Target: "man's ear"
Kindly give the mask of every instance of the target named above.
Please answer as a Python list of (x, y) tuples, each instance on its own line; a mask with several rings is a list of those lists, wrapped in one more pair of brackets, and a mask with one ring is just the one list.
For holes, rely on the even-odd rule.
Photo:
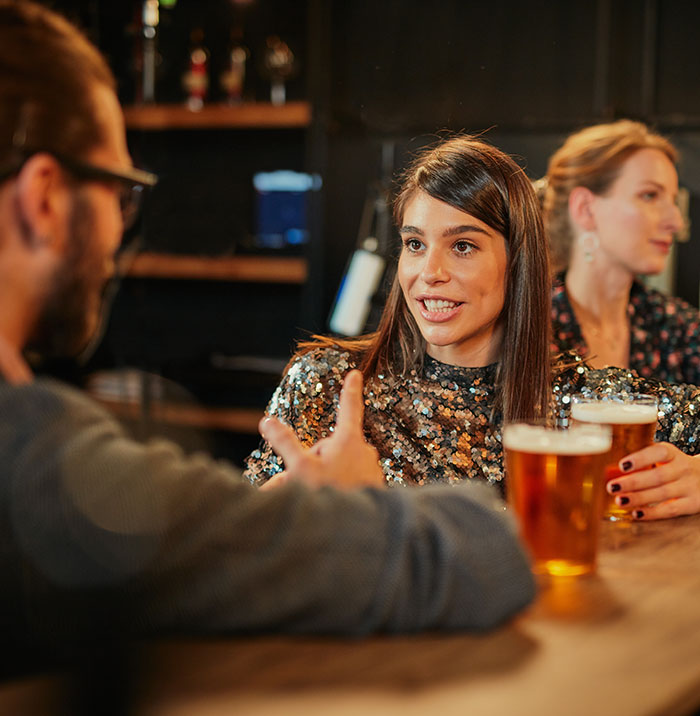
[(17, 194), (18, 208), (25, 238), (35, 248), (50, 247), (58, 250), (64, 245), (67, 234), (71, 202), (71, 194), (65, 179), (64, 172), (57, 160), (48, 153), (38, 153), (27, 160), (20, 171), (17, 180)]
[(568, 205), (571, 222), (585, 232), (596, 231), (596, 224), (594, 214), (592, 209), (596, 196), (589, 189), (580, 186), (574, 188), (569, 195)]

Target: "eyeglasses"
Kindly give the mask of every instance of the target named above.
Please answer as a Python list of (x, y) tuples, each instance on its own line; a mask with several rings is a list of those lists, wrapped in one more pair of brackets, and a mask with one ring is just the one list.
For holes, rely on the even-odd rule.
[(18, 164), (10, 168), (0, 168), (0, 182), (19, 172), (26, 161), (35, 154), (44, 152), (54, 157), (59, 163), (63, 167), (76, 178), (80, 180), (116, 183), (120, 186), (120, 207), (125, 230), (132, 226), (138, 215), (146, 188), (154, 186), (158, 180), (157, 175), (135, 168), (126, 168), (119, 170), (114, 170), (94, 165), (90, 163), (75, 159), (52, 150), (24, 150), (20, 150), (23, 160)]

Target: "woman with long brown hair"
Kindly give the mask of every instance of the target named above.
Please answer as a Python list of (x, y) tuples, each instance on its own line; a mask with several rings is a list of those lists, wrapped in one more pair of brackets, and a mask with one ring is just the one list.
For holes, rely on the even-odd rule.
[[(369, 442), (378, 448), (387, 480), (402, 483), (422, 483), (480, 477), (493, 481), (501, 480), (501, 447), (490, 426), (505, 420), (533, 418), (544, 414), (550, 395), (548, 352), (548, 256), (538, 207), (528, 178), (512, 159), (486, 142), (459, 135), (419, 154), (405, 172), (393, 209), (402, 244), (398, 268), (377, 332), (355, 339), (317, 338), (301, 345), (267, 411), (283, 417), (308, 444), (328, 434), (337, 406), (343, 376), (351, 367), (359, 367), (365, 377), (365, 429)], [(280, 469), (278, 460), (266, 445), (249, 457), (247, 475), (259, 483)], [(496, 292), (491, 289), (494, 281), (501, 284)]]
[[(547, 246), (534, 189), (520, 167), (504, 153), (480, 140), (459, 135), (419, 154), (404, 174), (393, 209), (402, 245), (396, 275), (377, 333), (355, 339), (318, 338), (299, 347), (268, 407), (268, 413), (288, 424), (302, 441), (320, 451), (333, 428), (343, 379), (352, 368), (359, 367), (365, 378), (364, 436), (377, 449), (388, 484), (420, 484), (479, 479), (502, 485), (503, 471), (501, 428), (505, 421), (568, 416), (571, 394), (580, 392), (635, 393), (654, 392), (661, 405), (657, 441), (669, 440), (623, 458), (625, 474), (609, 486), (619, 503), (629, 508), (636, 519), (652, 519), (700, 511), (700, 459), (679, 451), (678, 446), (693, 454), (700, 446), (700, 427), (693, 415), (700, 410), (700, 389), (693, 386), (668, 386), (641, 378), (630, 371), (617, 369), (593, 370), (573, 354), (555, 362), (555, 378), (550, 377), (549, 328), (550, 277)], [(262, 484), (285, 469), (266, 442), (249, 456), (246, 474), (253, 483)]]

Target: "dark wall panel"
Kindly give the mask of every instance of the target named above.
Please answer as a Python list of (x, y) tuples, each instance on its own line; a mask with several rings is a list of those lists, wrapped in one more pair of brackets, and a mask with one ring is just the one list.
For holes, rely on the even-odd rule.
[(700, 126), (700, 48), (698, 47), (697, 30), (700, 25), (700, 3), (681, 0), (665, 0), (658, 5), (658, 73), (656, 81), (656, 99), (654, 111), (660, 118), (684, 124), (690, 121), (696, 126)]
[(518, 125), (525, 123), (567, 123), (592, 114), (594, 99), (596, 27), (590, 12), (595, 3), (581, 0), (563, 3), (538, 0), (526, 3), (497, 0), (487, 3), (449, 0), (433, 3), (398, 0), (379, 2), (361, 0), (351, 3), (335, 2), (333, 60), (333, 105), (338, 120), (359, 124), (379, 132), (423, 130), (444, 126), (479, 129), (495, 124)]

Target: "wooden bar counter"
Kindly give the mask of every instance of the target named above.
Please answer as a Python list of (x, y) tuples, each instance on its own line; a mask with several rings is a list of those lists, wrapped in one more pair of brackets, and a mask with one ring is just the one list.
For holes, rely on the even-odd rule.
[[(471, 714), (481, 716), (681, 716), (700, 713), (700, 515), (655, 523), (604, 524), (597, 576), (542, 581), (538, 601), (518, 619), (486, 635), (437, 634), (359, 639), (270, 637), (163, 643), (148, 646), (141, 655), (139, 695), (131, 713), (147, 716), (213, 716), (255, 714), (284, 716), (378, 714), (393, 716)], [(38, 713), (39, 699), (50, 687), (51, 681), (37, 680), (0, 687), (0, 713)]]

